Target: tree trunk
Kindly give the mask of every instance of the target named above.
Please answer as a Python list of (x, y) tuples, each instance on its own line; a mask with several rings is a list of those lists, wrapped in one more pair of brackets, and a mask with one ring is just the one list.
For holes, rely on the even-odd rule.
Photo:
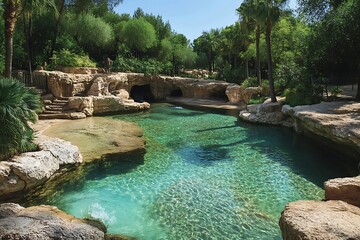
[(48, 58), (51, 58), (53, 54), (57, 44), (57, 40), (59, 29), (60, 24), (64, 9), (65, 5), (65, 0), (63, 0), (59, 3), (61, 4), (59, 11), (59, 14), (56, 20), (54, 32), (54, 38), (53, 38), (50, 52)]
[(31, 84), (33, 83), (32, 76), (32, 49), (31, 42), (32, 44), (31, 33), (31, 24), (32, 20), (30, 16), (29, 18), (24, 17), (24, 30), (26, 41), (27, 52), (29, 71), (30, 82)]
[(13, 35), (17, 18), (17, 8), (11, 1), (3, 5), (4, 10), (3, 17), (4, 15), (5, 27), (5, 69), (4, 76), (11, 79), (12, 71), (13, 47)]
[(246, 78), (247, 80), (249, 77), (249, 61), (247, 58), (245, 61)]
[(260, 86), (262, 84), (261, 77), (261, 73), (260, 56), (260, 25), (257, 25), (256, 28), (256, 72), (257, 80)]
[(360, 102), (360, 75), (358, 78), (357, 90), (357, 94), (355, 100), (358, 102)]
[(270, 88), (270, 92), (271, 102), (277, 102), (276, 96), (275, 94), (274, 81), (272, 76), (273, 74), (273, 66), (271, 50), (271, 34), (272, 28), (270, 23), (269, 22), (266, 28), (266, 48), (267, 52), (268, 68), (268, 77)]

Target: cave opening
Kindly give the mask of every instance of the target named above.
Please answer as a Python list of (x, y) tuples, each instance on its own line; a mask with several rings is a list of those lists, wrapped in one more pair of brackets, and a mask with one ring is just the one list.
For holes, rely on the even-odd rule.
[(171, 91), (170, 96), (173, 97), (183, 97), (183, 93), (181, 89), (175, 89)]
[(228, 100), (228, 98), (225, 92), (226, 91), (214, 91), (213, 93), (212, 91), (209, 95), (210, 99), (211, 98), (221, 99)]
[(136, 85), (132, 87), (130, 92), (130, 96), (134, 101), (142, 103), (143, 102), (151, 102), (155, 100), (155, 98), (152, 92), (149, 84), (145, 85), (140, 85), (142, 86)]

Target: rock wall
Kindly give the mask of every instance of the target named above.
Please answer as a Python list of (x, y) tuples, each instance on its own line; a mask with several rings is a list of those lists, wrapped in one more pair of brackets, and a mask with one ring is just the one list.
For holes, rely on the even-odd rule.
[(64, 169), (78, 164), (82, 162), (82, 157), (77, 147), (63, 140), (59, 139), (46, 138), (42, 137), (39, 142), (40, 151), (31, 152), (27, 152), (13, 158), (8, 161), (0, 161), (0, 192), (1, 200), (12, 198), (21, 195), (23, 195), (27, 192), (41, 185), (48, 180), (55, 174)]
[(131, 73), (84, 74), (74, 74), (55, 71), (41, 71), (34, 71), (34, 78), (47, 79), (48, 91), (57, 98), (66, 97), (72, 97), (80, 95), (85, 96), (101, 96), (113, 94), (121, 90), (131, 92), (132, 87), (137, 86), (149, 85), (154, 96), (158, 100), (164, 99), (168, 96), (171, 96), (172, 91), (177, 90), (181, 90), (184, 97), (195, 98), (212, 98), (217, 97), (226, 98), (226, 90), (229, 84), (222, 81), (195, 79), (173, 77), (155, 76), (148, 76), (143, 74)]

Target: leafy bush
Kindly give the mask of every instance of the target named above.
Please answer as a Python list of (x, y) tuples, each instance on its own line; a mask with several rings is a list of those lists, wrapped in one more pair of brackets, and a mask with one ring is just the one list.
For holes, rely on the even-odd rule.
[(1, 124), (0, 133), (0, 160), (6, 159), (18, 153), (35, 150), (37, 147), (33, 142), (33, 131), (28, 124), (28, 121), (33, 122), (37, 121), (37, 116), (36, 111), (40, 109), (41, 106), (39, 94), (33, 88), (27, 88), (21, 83), (16, 80), (3, 78), (0, 78), (0, 126)]
[(342, 93), (343, 90), (337, 86), (331, 90), (331, 95), (336, 97), (337, 96), (341, 93)]
[(132, 72), (143, 73), (147, 75), (156, 75), (163, 74), (170, 75), (172, 72), (172, 64), (169, 62), (161, 62), (151, 59), (145, 60), (141, 60), (134, 58), (130, 58), (118, 57), (114, 62), (112, 66), (112, 71), (125, 72)]
[(286, 101), (289, 105), (293, 106), (302, 105), (308, 105), (318, 103), (322, 101), (323, 99), (323, 89), (321, 85), (308, 83), (308, 84), (303, 83), (299, 83), (299, 84), (292, 88), (289, 88), (285, 90), (284, 95), (286, 97)]
[(54, 61), (54, 65), (58, 66), (69, 67), (96, 67), (96, 63), (90, 60), (88, 56), (86, 55), (78, 55), (66, 49), (63, 49), (59, 52), (55, 52), (52, 57), (53, 61)]
[(246, 79), (245, 79), (242, 84), (242, 86), (246, 88), (249, 87), (255, 87), (259, 86), (259, 84), (256, 77), (250, 77)]

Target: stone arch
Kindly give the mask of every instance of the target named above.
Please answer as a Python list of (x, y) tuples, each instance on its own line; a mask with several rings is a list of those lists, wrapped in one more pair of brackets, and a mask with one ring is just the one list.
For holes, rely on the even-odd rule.
[(152, 93), (151, 88), (149, 84), (145, 85), (135, 85), (131, 88), (130, 95), (130, 96), (134, 101), (139, 102), (150, 102), (155, 100), (154, 94)]

